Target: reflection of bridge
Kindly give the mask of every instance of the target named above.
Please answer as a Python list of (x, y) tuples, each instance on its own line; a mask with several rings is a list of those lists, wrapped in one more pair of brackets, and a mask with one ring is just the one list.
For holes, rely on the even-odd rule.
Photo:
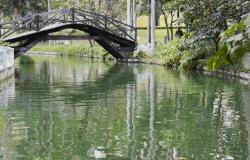
[(128, 52), (133, 52), (136, 46), (136, 41), (137, 33), (135, 28), (124, 23), (114, 19), (107, 16), (101, 15), (78, 9), (72, 8), (67, 9), (61, 9), (49, 12), (31, 15), (26, 16), (19, 19), (14, 20), (0, 23), (1, 30), (1, 37), (2, 41), (12, 43), (10, 44), (15, 44), (15, 57), (17, 57), (24, 53), (30, 49), (35, 45), (41, 41), (51, 39), (67, 39), (67, 36), (60, 36), (54, 37), (48, 34), (60, 31), (66, 29), (76, 29), (88, 33), (89, 35), (88, 37), (84, 36), (80, 38), (87, 39), (93, 39), (117, 59), (122, 59), (127, 58)]

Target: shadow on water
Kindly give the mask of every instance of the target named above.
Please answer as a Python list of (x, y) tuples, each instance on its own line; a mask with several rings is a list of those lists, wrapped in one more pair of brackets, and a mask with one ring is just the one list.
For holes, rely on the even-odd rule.
[[(6, 101), (6, 96), (1, 96), (5, 102), (0, 110), (1, 115), (0, 122), (1, 156), (7, 159), (129, 159), (163, 159), (167, 160), (188, 159), (196, 160), (219, 159), (248, 159), (250, 139), (247, 133), (250, 131), (248, 110), (250, 104), (249, 97), (250, 88), (242, 85), (236, 81), (225, 81), (224, 79), (214, 78), (199, 74), (170, 71), (158, 66), (152, 66), (106, 63), (96, 60), (84, 60), (74, 59), (37, 57), (35, 66), (17, 66), (18, 76), (14, 85), (15, 95)], [(4, 92), (0, 90), (0, 95)]]

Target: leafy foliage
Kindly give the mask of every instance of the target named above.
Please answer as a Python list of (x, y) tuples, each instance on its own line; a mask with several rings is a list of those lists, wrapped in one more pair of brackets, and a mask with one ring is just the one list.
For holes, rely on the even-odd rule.
[(229, 64), (233, 66), (240, 66), (242, 62), (242, 58), (244, 55), (245, 54), (250, 51), (250, 50), (249, 46), (244, 44), (245, 45), (237, 45), (232, 48), (233, 49), (228, 49), (228, 48), (227, 44), (223, 44), (223, 46), (217, 51), (215, 55), (210, 58), (209, 59), (207, 65), (208, 70), (215, 70), (223, 67), (224, 66), (229, 65)]
[[(211, 70), (215, 69), (220, 68), (229, 64), (240, 64), (242, 56), (243, 56), (247, 49), (246, 44), (245, 46), (241, 43), (238, 47), (234, 46), (232, 49), (225, 44), (226, 39), (236, 34), (245, 30), (245, 25), (243, 21), (241, 21), (241, 16), (247, 12), (250, 5), (250, 2), (246, 0), (231, 1), (225, 0), (215, 0), (203, 1), (205, 0), (198, 1), (188, 0), (183, 3), (180, 1), (169, 1), (165, 2), (165, 6), (169, 6), (175, 8), (181, 8), (183, 17), (181, 19), (188, 27), (189, 34), (186, 34), (184, 43), (182, 43), (181, 48), (183, 55), (181, 56), (180, 63), (182, 68), (191, 69), (195, 68), (199, 63), (205, 64), (208, 58), (208, 68)], [(174, 2), (176, 2), (176, 6), (174, 6)], [(220, 46), (220, 40), (222, 44)]]
[[(87, 0), (89, 1), (83, 0), (50, 0), (50, 7), (52, 10), (54, 9), (70, 7), (74, 7), (97, 12), (100, 12), (113, 17), (118, 18), (124, 18), (126, 15), (126, 4), (126, 0), (111, 0), (107, 1), (99, 0)], [(34, 13), (47, 11), (48, 9), (48, 0), (0, 0), (0, 12), (3, 13), (4, 18), (12, 18), (19, 17)]]
[(230, 37), (236, 34), (236, 33), (243, 32), (244, 32), (244, 31), (246, 28), (245, 22), (244, 21), (240, 21), (240, 23), (237, 23), (233, 25), (228, 29), (222, 33), (222, 37), (227, 36), (225, 37)]
[[(245, 37), (239, 40), (240, 39), (236, 39), (236, 41), (232, 41), (235, 39), (231, 36), (233, 36), (237, 33), (244, 34), (244, 33), (246, 30), (246, 26), (244, 21), (239, 22), (241, 23), (237, 23), (233, 25), (228, 29), (221, 33), (221, 37), (222, 37), (221, 41), (222, 45), (219, 50), (215, 53), (215, 55), (210, 58), (209, 59), (207, 65), (208, 70), (215, 70), (221, 68), (230, 64), (232, 66), (236, 66), (241, 68), (242, 58), (244, 55), (246, 53), (250, 51), (249, 43), (250, 43), (248, 39)], [(230, 38), (232, 39), (231, 46), (225, 42)]]
[(188, 27), (190, 31), (192, 31), (197, 40), (202, 39), (209, 39), (213, 40), (213, 41), (217, 51), (218, 50), (219, 42), (221, 37), (220, 36), (221, 33), (228, 29), (228, 26), (233, 23), (238, 22), (241, 20), (241, 15), (247, 13), (250, 5), (249, 1), (245, 0), (232, 1), (224, 0), (220, 0), (198, 1), (188, 0), (185, 5), (185, 9), (183, 13), (184, 18), (183, 19), (183, 20)]
[(214, 70), (220, 68), (225, 65), (230, 64), (230, 57), (228, 52), (228, 48), (226, 44), (222, 44), (224, 45), (216, 52), (214, 56), (210, 57), (207, 64), (207, 67), (209, 71)]
[(0, 0), (0, 12), (3, 13), (3, 16), (7, 16), (12, 18), (17, 17), (23, 16), (29, 13), (31, 13), (45, 11), (47, 6), (47, 0), (7, 0), (9, 1), (4, 0)]

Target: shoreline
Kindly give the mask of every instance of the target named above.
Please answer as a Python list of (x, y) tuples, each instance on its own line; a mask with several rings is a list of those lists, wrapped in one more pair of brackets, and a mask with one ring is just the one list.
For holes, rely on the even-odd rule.
[[(238, 72), (230, 71), (218, 70), (210, 72), (204, 68), (202, 69), (192, 70), (194, 71), (198, 71), (202, 72), (207, 75), (215, 76), (220, 77), (224, 77), (235, 78), (247, 81), (250, 85), (250, 72)], [(165, 67), (164, 65), (163, 65), (159, 62), (144, 59), (144, 60), (135, 59), (121, 60), (109, 59), (111, 60), (123, 63), (131, 63), (144, 64), (157, 65)], [(32, 51), (28, 51), (27, 54), (36, 55), (56, 56), (68, 57), (66, 55), (61, 53), (55, 52), (42, 52)], [(69, 57), (81, 57), (90, 58), (105, 59), (101, 56), (94, 56), (90, 57), (89, 55), (83, 54), (78, 54), (80, 55), (72, 56), (68, 56)]]

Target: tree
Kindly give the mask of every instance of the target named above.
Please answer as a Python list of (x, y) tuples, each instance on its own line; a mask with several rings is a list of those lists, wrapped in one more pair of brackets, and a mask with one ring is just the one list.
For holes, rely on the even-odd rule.
[(47, 1), (47, 0), (11, 0), (8, 1), (4, 0), (0, 0), (0, 12), (3, 13), (3, 16), (7, 16), (12, 18), (17, 17), (24, 16), (29, 13), (36, 12), (46, 11)]
[(193, 32), (194, 41), (199, 41), (202, 39), (211, 39), (214, 43), (216, 50), (218, 50), (219, 46), (220, 37), (220, 33), (226, 30), (231, 23), (239, 22), (241, 18), (241, 14), (242, 15), (250, 11), (248, 9), (250, 6), (249, 0), (186, 0), (184, 7), (183, 21), (187, 24), (189, 29)]
[[(177, 18), (179, 18), (179, 13), (181, 9), (185, 2), (185, 0), (159, 0), (160, 4), (159, 6), (158, 4), (159, 9), (163, 15), (164, 16), (164, 20), (167, 32), (167, 39), (169, 40), (173, 40), (174, 36), (173, 27), (173, 23), (177, 21), (178, 20), (174, 20), (174, 13), (177, 12), (178, 14)], [(171, 19), (170, 22), (170, 24), (167, 23), (169, 23), (168, 21), (169, 15)]]
[[(175, 19), (174, 18), (174, 13), (178, 12), (185, 2), (185, 0), (158, 0), (155, 5), (156, 9), (155, 18), (156, 27), (158, 24), (160, 15), (162, 14), (164, 17), (165, 27), (166, 25), (167, 39), (169, 40), (173, 40), (174, 36), (173, 27), (174, 22), (178, 21)], [(149, 5), (148, 0), (140, 0), (139, 15), (147, 15), (149, 14), (151, 9), (150, 9)], [(171, 20), (169, 22), (169, 18), (170, 16)]]
[[(51, 7), (49, 7), (53, 10), (54, 9), (70, 7), (74, 7), (101, 13), (103, 13), (112, 17), (125, 20), (126, 14), (126, 4), (126, 0), (111, 0), (107, 1), (101, 0), (51, 0), (50, 2)], [(48, 1), (46, 0), (7, 0), (9, 1), (4, 0), (0, 0), (0, 12), (3, 13), (3, 16), (12, 18), (24, 16), (28, 14), (36, 13), (40, 12), (44, 12), (48, 10)]]

